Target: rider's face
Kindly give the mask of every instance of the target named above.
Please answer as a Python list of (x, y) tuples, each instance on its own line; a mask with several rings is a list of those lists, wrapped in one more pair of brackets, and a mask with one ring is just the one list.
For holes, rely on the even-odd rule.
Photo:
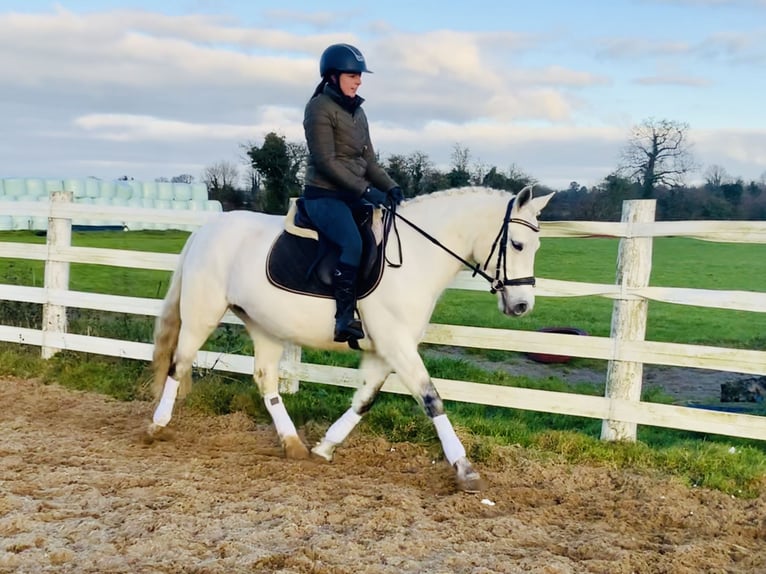
[(361, 74), (357, 73), (341, 73), (338, 80), (341, 93), (348, 97), (354, 97), (359, 87), (362, 83)]

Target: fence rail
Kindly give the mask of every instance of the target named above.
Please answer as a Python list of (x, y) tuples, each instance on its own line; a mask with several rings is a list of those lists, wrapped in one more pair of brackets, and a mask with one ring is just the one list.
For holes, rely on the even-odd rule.
[[(38, 303), (59, 313), (70, 307), (152, 316), (159, 312), (161, 300), (155, 299), (75, 292), (49, 275), (62, 274), (71, 262), (168, 271), (174, 269), (178, 254), (156, 253), (71, 246), (66, 230), (72, 219), (87, 217), (199, 226), (216, 213), (71, 204), (67, 194), (55, 193), (49, 202), (0, 202), (0, 214), (46, 216), (51, 220), (46, 246), (0, 241), (0, 257), (46, 261), (45, 288), (0, 284), (0, 299)], [(606, 396), (599, 397), (498, 386), (445, 379), (433, 379), (444, 399), (593, 418), (604, 420), (602, 438), (635, 440), (635, 425), (642, 424), (766, 440), (766, 418), (762, 417), (640, 402), (641, 370), (618, 374), (617, 382), (607, 386)], [(647, 341), (635, 334), (627, 337), (614, 322), (610, 338), (435, 324), (428, 325), (423, 341), (427, 343), (511, 351), (544, 353), (555, 347), (558, 354), (609, 360), (608, 376), (619, 370), (618, 365), (655, 364), (709, 369), (758, 375), (766, 374), (766, 351)], [(711, 241), (766, 243), (766, 222), (666, 222), (626, 221), (616, 222), (547, 222), (542, 224), (543, 237), (578, 237), (605, 236), (621, 238), (620, 255), (623, 275), (644, 262), (637, 261), (628, 246), (635, 238), (646, 242), (657, 236), (686, 236)], [(618, 278), (618, 284), (612, 285), (538, 279), (537, 296), (562, 297), (599, 296), (613, 299), (617, 305), (653, 301), (766, 313), (766, 293), (745, 291), (721, 291), (636, 285)], [(72, 334), (49, 320), (39, 330), (0, 325), (0, 340), (41, 347), (45, 356), (62, 349), (151, 361), (151, 344)], [(287, 388), (295, 389), (297, 380), (355, 388), (361, 383), (356, 370), (300, 362), (300, 351), (292, 348), (281, 361), (280, 374)], [(200, 367), (247, 374), (253, 372), (253, 357), (200, 350), (195, 364)], [(462, 271), (450, 287), (457, 289), (486, 290), (485, 283)], [(384, 391), (402, 393), (406, 392), (394, 373), (383, 387)], [(222, 322), (240, 323), (236, 317), (228, 312)], [(57, 222), (65, 227), (63, 233), (51, 233)], [(639, 202), (626, 202), (626, 213)]]

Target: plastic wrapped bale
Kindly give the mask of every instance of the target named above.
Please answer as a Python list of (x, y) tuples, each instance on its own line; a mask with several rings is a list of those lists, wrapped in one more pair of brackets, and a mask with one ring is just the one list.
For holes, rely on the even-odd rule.
[(0, 199), (2, 199), (4, 195), (4, 180), (2, 179), (0, 179)]
[(48, 196), (55, 192), (60, 192), (64, 190), (64, 185), (63, 180), (59, 179), (45, 179), (45, 185), (46, 195)]
[[(189, 201), (177, 200), (172, 200), (171, 203), (171, 209), (179, 211), (189, 211)], [(190, 231), (196, 228), (196, 226), (192, 224), (184, 223), (178, 223), (173, 224), (173, 228), (180, 230)]]
[(191, 199), (198, 200), (207, 201), (209, 196), (208, 191), (206, 184), (202, 183), (192, 183), (191, 186), (191, 191), (192, 195)]
[(12, 216), (13, 223), (12, 224), (12, 230), (30, 230), (31, 218), (28, 216)]
[(80, 179), (66, 179), (62, 181), (64, 186), (64, 191), (72, 191), (75, 199), (88, 197), (86, 195), (85, 182)]
[(4, 195), (8, 197), (17, 198), (21, 196), (25, 195), (26, 191), (25, 180), (21, 178), (9, 178), (4, 181)]
[(97, 198), (101, 196), (101, 192), (100, 187), (101, 181), (94, 178), (88, 178), (84, 180), (85, 188), (85, 196), (93, 198)]
[(47, 231), (48, 225), (48, 218), (43, 216), (34, 216), (30, 218), (30, 229), (37, 231)]
[[(90, 225), (90, 215), (89, 214), (73, 218), (72, 223), (73, 226), (81, 226)], [(89, 205), (93, 204), (93, 198), (83, 197), (76, 197), (74, 201), (75, 205)]]
[(138, 181), (130, 180), (125, 183), (129, 184), (132, 190), (131, 198), (140, 198), (144, 197), (143, 188), (143, 183)]
[[(149, 209), (153, 210), (156, 209), (156, 198), (148, 198), (144, 197), (141, 201), (142, 201), (142, 207), (145, 209)], [(161, 229), (163, 225), (153, 222), (142, 222), (141, 225), (143, 229)]]
[(169, 182), (157, 182), (157, 198), (161, 200), (166, 200), (170, 201), (173, 200), (174, 192), (173, 183)]
[(208, 211), (220, 212), (223, 211), (222, 204), (219, 200), (208, 200), (206, 203), (205, 210)]
[(142, 182), (142, 197), (154, 199), (158, 198), (157, 182)]
[[(125, 200), (129, 200), (135, 197), (133, 188), (128, 182), (122, 181), (114, 182), (115, 186), (115, 197), (121, 199)], [(140, 198), (140, 195), (136, 196)]]
[(99, 197), (106, 198), (114, 198), (116, 195), (117, 187), (115, 181), (99, 181)]
[(204, 199), (193, 199), (188, 202), (188, 209), (194, 211), (205, 211), (208, 200)]
[(45, 181), (40, 178), (27, 178), (25, 181), (25, 197), (24, 201), (35, 201), (46, 196)]
[(13, 217), (9, 215), (0, 215), (0, 230), (4, 231), (9, 230), (13, 230), (14, 226)]
[(188, 201), (192, 199), (192, 188), (191, 184), (185, 183), (173, 183), (173, 199), (176, 201)]
[[(151, 200), (146, 200), (142, 198), (131, 198), (126, 201), (126, 205), (128, 209), (140, 209), (144, 208), (144, 201), (153, 201)], [(141, 221), (134, 220), (130, 220), (125, 222), (128, 230), (132, 231), (136, 231), (146, 229), (145, 224)]]
[[(161, 199), (157, 199), (155, 202), (155, 208), (159, 210), (168, 210), (172, 209), (171, 200)], [(168, 223), (157, 223), (155, 228), (157, 229), (166, 230), (170, 227)]]

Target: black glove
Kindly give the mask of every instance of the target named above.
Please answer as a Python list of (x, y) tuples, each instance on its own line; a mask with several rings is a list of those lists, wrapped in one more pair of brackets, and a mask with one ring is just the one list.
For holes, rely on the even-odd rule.
[(397, 205), (401, 204), (404, 198), (404, 194), (399, 186), (395, 186), (388, 191), (388, 195), (391, 200), (392, 204)]
[(373, 206), (378, 207), (386, 203), (388, 199), (388, 195), (384, 192), (374, 187), (368, 187), (364, 193), (362, 198), (372, 204)]

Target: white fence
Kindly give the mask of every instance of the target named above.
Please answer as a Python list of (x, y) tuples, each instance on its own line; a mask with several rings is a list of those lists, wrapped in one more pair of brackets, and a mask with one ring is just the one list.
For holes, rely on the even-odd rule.
[[(622, 222), (545, 222), (542, 226), (542, 237), (573, 237), (602, 236), (621, 237), (616, 285), (538, 279), (537, 295), (545, 297), (600, 296), (615, 300), (611, 337), (600, 337), (430, 324), (423, 342), (438, 344), (524, 352), (562, 354), (608, 360), (606, 396), (602, 397), (481, 384), (468, 381), (433, 379), (443, 399), (603, 419), (602, 438), (635, 440), (636, 424), (649, 425), (766, 440), (766, 417), (710, 411), (640, 401), (641, 366), (646, 363), (710, 369), (759, 375), (766, 374), (766, 352), (643, 340), (646, 305), (652, 301), (766, 313), (766, 292), (726, 291), (655, 287), (646, 284), (651, 263), (651, 240), (658, 236), (685, 236), (714, 241), (766, 243), (766, 222), (733, 221), (721, 222), (653, 222), (654, 201), (626, 202)], [(77, 292), (68, 290), (68, 270), (70, 262), (168, 271), (174, 269), (177, 255), (71, 246), (71, 220), (79, 218), (182, 224), (198, 226), (215, 213), (73, 204), (68, 193), (54, 193), (50, 202), (0, 202), (0, 215), (26, 215), (50, 218), (46, 246), (0, 241), (0, 257), (46, 261), (44, 288), (0, 284), (0, 299), (43, 304), (43, 328), (31, 329), (0, 325), (0, 340), (42, 347), (44, 357), (63, 349), (151, 361), (152, 345), (66, 333), (65, 309), (71, 307), (153, 316), (159, 312), (161, 300)], [(360, 385), (357, 370), (301, 362), (300, 349), (291, 348), (279, 366), (285, 389), (296, 389), (298, 380), (349, 387)], [(253, 373), (253, 357), (200, 350), (196, 364), (201, 367), (247, 374)], [(463, 271), (453, 284), (452, 288), (486, 291), (486, 284)], [(386, 381), (383, 391), (407, 393), (395, 374)], [(236, 318), (228, 312), (223, 322), (238, 323)]]

